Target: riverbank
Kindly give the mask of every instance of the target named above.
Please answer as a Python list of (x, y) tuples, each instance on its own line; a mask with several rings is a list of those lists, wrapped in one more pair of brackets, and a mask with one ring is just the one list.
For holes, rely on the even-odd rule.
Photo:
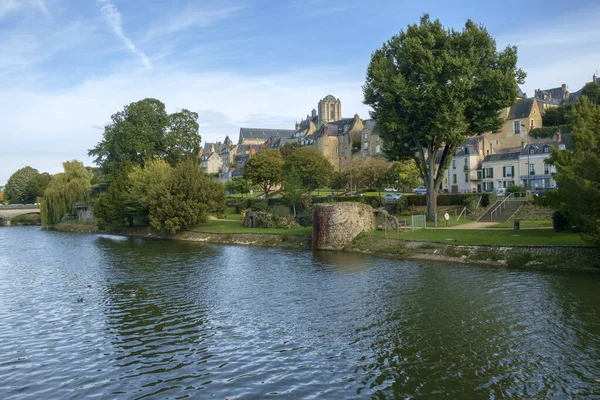
[[(345, 247), (343, 251), (370, 254), (380, 257), (418, 261), (429, 261), (464, 264), (482, 265), (532, 270), (545, 270), (596, 273), (600, 272), (600, 252), (595, 248), (579, 246), (511, 245), (491, 245), (455, 243), (438, 243), (430, 241), (408, 240), (392, 236), (382, 236), (379, 231), (360, 235), (351, 243)], [(306, 234), (291, 234), (282, 229), (277, 233), (264, 233), (255, 228), (250, 232), (223, 233), (219, 232), (201, 232), (190, 230), (173, 234), (158, 232), (148, 227), (136, 227), (115, 229), (105, 233), (134, 237), (188, 241), (217, 244), (272, 247), (302, 249), (311, 250), (311, 236)], [(62, 224), (55, 225), (54, 229), (60, 231), (84, 233), (100, 233), (94, 225), (70, 224)]]

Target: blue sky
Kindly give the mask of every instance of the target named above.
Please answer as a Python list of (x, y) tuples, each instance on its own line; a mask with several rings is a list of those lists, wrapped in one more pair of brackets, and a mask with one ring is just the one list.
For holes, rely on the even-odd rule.
[(408, 24), (417, 22), (423, 12), (440, 19), (444, 25), (458, 28), (469, 18), (485, 25), (501, 47), (511, 44), (519, 46), (519, 65), (529, 74), (524, 89), (531, 96), (535, 88), (551, 88), (566, 83), (572, 91), (579, 90), (600, 66), (600, 4), (596, 1), (545, 0), (490, 2), (486, 1), (320, 0), (241, 0), (235, 1), (143, 0), (0, 0), (0, 165), (0, 186), (18, 168), (27, 165), (53, 173), (59, 172), (63, 160), (78, 159), (91, 164), (86, 152), (101, 139), (103, 126), (110, 121), (110, 115), (129, 103), (147, 97), (155, 97), (165, 102), (169, 111), (187, 108), (198, 112), (202, 141), (222, 140), (227, 133), (237, 140), (239, 126), (291, 128), (317, 104), (319, 99), (330, 93), (342, 99), (342, 116), (357, 114), (368, 118), (368, 108), (363, 104), (361, 87), (371, 52)]

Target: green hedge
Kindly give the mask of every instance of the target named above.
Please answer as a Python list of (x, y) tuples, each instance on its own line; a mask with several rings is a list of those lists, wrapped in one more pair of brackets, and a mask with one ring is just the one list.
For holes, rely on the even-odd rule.
[[(467, 194), (439, 194), (437, 198), (437, 206), (457, 206), (464, 205), (475, 200), (477, 200), (480, 195), (482, 198), (480, 206), (486, 207), (493, 203), (497, 197), (491, 193), (472, 193)], [(409, 206), (426, 206), (426, 195), (414, 195), (412, 196), (407, 196), (407, 201)]]

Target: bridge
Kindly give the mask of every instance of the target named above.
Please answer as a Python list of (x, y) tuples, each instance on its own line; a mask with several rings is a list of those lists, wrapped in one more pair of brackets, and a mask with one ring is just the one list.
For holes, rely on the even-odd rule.
[(40, 205), (10, 205), (8, 206), (0, 206), (0, 225), (6, 226), (10, 226), (12, 219), (21, 215), (30, 214), (40, 214)]

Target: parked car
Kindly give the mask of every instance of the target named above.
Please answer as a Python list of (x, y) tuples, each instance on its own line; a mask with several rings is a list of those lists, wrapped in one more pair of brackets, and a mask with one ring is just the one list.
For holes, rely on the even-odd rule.
[(504, 197), (505, 196), (507, 192), (506, 193), (506, 188), (496, 188), (494, 191), (496, 195), (496, 196), (500, 197)]
[(383, 201), (386, 203), (391, 203), (397, 200), (401, 197), (402, 197), (402, 194), (393, 194), (387, 193), (383, 195)]
[(384, 188), (384, 191), (387, 192), (396, 192), (399, 190), (395, 188), (393, 188), (387, 187), (389, 188)]
[(415, 194), (419, 194), (423, 195), (427, 194), (427, 188), (425, 186), (421, 186), (419, 187), (414, 189), (413, 192)]

